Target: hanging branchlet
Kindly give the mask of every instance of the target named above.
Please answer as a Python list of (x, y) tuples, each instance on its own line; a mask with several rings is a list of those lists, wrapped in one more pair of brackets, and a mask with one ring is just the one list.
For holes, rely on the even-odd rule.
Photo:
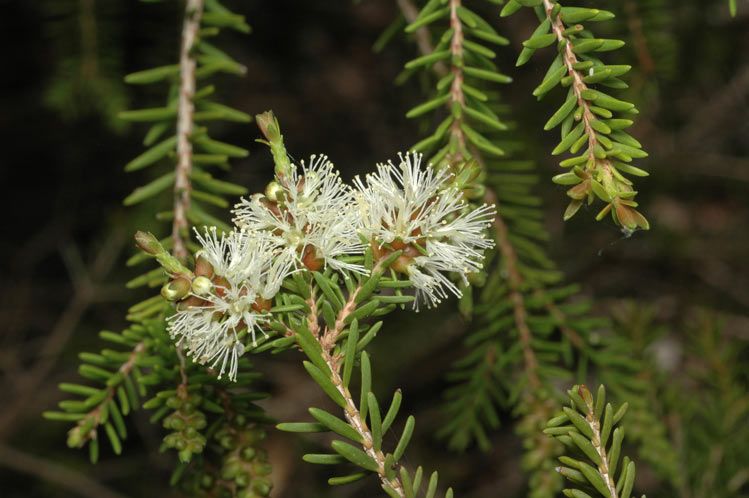
[(519, 10), (524, 6), (533, 7), (541, 22), (530, 38), (525, 41), (516, 65), (526, 64), (537, 50), (556, 44), (558, 53), (548, 70), (541, 84), (532, 93), (540, 99), (556, 87), (568, 88), (564, 103), (549, 119), (544, 127), (548, 131), (560, 126), (561, 142), (551, 153), (555, 155), (569, 152), (573, 156), (559, 163), (564, 168), (571, 168), (570, 172), (557, 175), (552, 179), (556, 184), (572, 186), (566, 193), (572, 199), (564, 214), (564, 220), (571, 218), (584, 203), (591, 204), (597, 199), (606, 204), (596, 217), (598, 221), (610, 214), (616, 224), (629, 232), (639, 229), (649, 229), (649, 223), (637, 210), (638, 203), (634, 200), (637, 193), (632, 182), (626, 175), (639, 177), (648, 176), (647, 172), (631, 164), (634, 159), (647, 157), (640, 143), (624, 130), (633, 124), (632, 119), (638, 112), (633, 104), (613, 97), (600, 88), (623, 89), (628, 85), (620, 78), (630, 70), (630, 66), (604, 64), (598, 54), (618, 49), (625, 44), (621, 40), (597, 38), (581, 23), (607, 21), (614, 17), (613, 13), (603, 10), (578, 7), (564, 7), (555, 0), (508, 0), (500, 15), (507, 16)]
[[(406, 64), (406, 75), (420, 70), (424, 76), (434, 76), (437, 104), (410, 111), (410, 115), (427, 116), (437, 124), (436, 131), (414, 147), (441, 156), (462, 159), (471, 182), (459, 183), (498, 207), (491, 229), (497, 248), (485, 265), (487, 274), (471, 282), (482, 282), (480, 292), (467, 286), (460, 302), (460, 312), (473, 320), (464, 344), (467, 353), (449, 371), (450, 388), (446, 391), (445, 416), (439, 434), (454, 450), (463, 451), (473, 442), (486, 451), (492, 447), (491, 431), (498, 427), (502, 410), (510, 411), (519, 418), (517, 430), (527, 447), (522, 466), (530, 473), (530, 494), (535, 497), (553, 497), (562, 485), (560, 479), (550, 472), (561, 445), (538, 436), (556, 405), (550, 380), (572, 376), (576, 354), (587, 355), (587, 336), (602, 324), (589, 316), (589, 304), (579, 298), (577, 286), (559, 287), (562, 276), (547, 255), (544, 247), (548, 235), (541, 221), (540, 198), (532, 191), (537, 179), (532, 162), (514, 158), (519, 148), (507, 131), (512, 125), (496, 88), (510, 81), (494, 64), (494, 45), (501, 47), (509, 43), (474, 6), (481, 2), (428, 2), (421, 11), (402, 9), (409, 22), (405, 32), (418, 35), (421, 56)], [(424, 41), (438, 40), (436, 47)], [(467, 195), (474, 203), (479, 197)]]
[(606, 395), (604, 387), (600, 385), (596, 397), (583, 385), (572, 387), (568, 392), (570, 406), (563, 409), (562, 413), (550, 420), (544, 432), (560, 441), (567, 449), (570, 456), (560, 457), (561, 465), (556, 470), (570, 482), (571, 487), (563, 491), (568, 498), (587, 498), (599, 496), (606, 498), (631, 498), (635, 479), (635, 463), (622, 454), (624, 430), (617, 426), (628, 409), (626, 403), (616, 410), (610, 403), (606, 404)]
[[(220, 103), (215, 100), (216, 87), (206, 80), (219, 73), (243, 75), (247, 70), (227, 54), (208, 41), (226, 28), (247, 34), (249, 27), (242, 16), (233, 13), (216, 0), (191, 0), (186, 2), (179, 63), (147, 69), (126, 75), (125, 82), (135, 85), (167, 85), (166, 104), (162, 106), (122, 112), (119, 116), (126, 121), (146, 123), (150, 125), (143, 142), (148, 149), (125, 165), (126, 172), (150, 170), (153, 179), (146, 185), (136, 188), (124, 201), (125, 205), (136, 205), (172, 192), (171, 209), (157, 214), (156, 219), (169, 223), (169, 236), (161, 239), (162, 244), (180, 261), (185, 262), (189, 252), (198, 249), (190, 240), (190, 226), (215, 226), (228, 231), (229, 227), (211, 211), (230, 206), (227, 197), (247, 193), (244, 187), (215, 178), (212, 170), (228, 169), (230, 159), (246, 157), (249, 153), (246, 149), (212, 139), (207, 124), (217, 121), (248, 123), (252, 120), (250, 115)], [(156, 268), (130, 281), (128, 287), (159, 286), (165, 283), (163, 272)], [(129, 265), (138, 265), (145, 259), (136, 255), (128, 261)]]
[[(246, 123), (252, 119), (242, 112), (212, 101), (213, 85), (198, 86), (198, 82), (218, 72), (241, 74), (244, 68), (205, 40), (226, 27), (242, 32), (250, 31), (243, 17), (232, 13), (216, 0), (191, 0), (186, 3), (180, 63), (132, 73), (125, 78), (131, 85), (170, 83), (166, 106), (124, 112), (119, 116), (125, 120), (152, 124), (143, 143), (150, 148), (127, 164), (126, 171), (163, 168), (165, 172), (127, 197), (124, 204), (131, 205), (153, 199), (170, 200), (174, 209), (156, 217), (170, 224), (172, 236), (159, 240), (149, 232), (138, 232), (134, 240), (142, 252), (130, 258), (127, 265), (137, 265), (153, 257), (161, 266), (129, 281), (128, 287), (163, 285), (161, 294), (131, 306), (127, 318), (134, 323), (120, 333), (105, 331), (99, 335), (111, 345), (99, 353), (82, 353), (80, 373), (89, 384), (62, 384), (60, 389), (81, 399), (61, 401), (59, 410), (44, 413), (48, 419), (76, 422), (69, 433), (68, 444), (72, 447), (88, 447), (92, 462), (98, 460), (103, 433), (116, 454), (122, 453), (127, 431), (125, 416), (139, 408), (153, 410), (151, 423), (161, 423), (167, 431), (162, 447), (176, 450), (181, 463), (176, 474), (189, 463), (202, 462), (202, 455), (213, 432), (227, 420), (226, 403), (222, 402), (225, 383), (215, 377), (220, 373), (186, 361), (180, 348), (176, 347), (169, 334), (167, 317), (174, 312), (168, 303), (186, 306), (195, 295), (202, 296), (214, 288), (214, 265), (209, 258), (199, 258), (193, 263), (186, 255), (199, 247), (188, 240), (190, 224), (226, 225), (208, 213), (206, 206), (229, 207), (224, 196), (245, 193), (244, 187), (215, 179), (208, 171), (213, 167), (227, 168), (229, 157), (245, 157), (248, 151), (209, 138), (202, 122), (220, 120)], [(253, 401), (263, 397), (249, 387), (250, 381), (257, 377), (244, 357), (231, 364), (233, 378), (245, 385), (245, 392), (233, 396), (232, 420), (255, 425), (268, 422)], [(259, 490), (260, 496), (266, 496), (270, 481), (263, 477)], [(234, 495), (240, 488), (238, 483), (230, 488)]]

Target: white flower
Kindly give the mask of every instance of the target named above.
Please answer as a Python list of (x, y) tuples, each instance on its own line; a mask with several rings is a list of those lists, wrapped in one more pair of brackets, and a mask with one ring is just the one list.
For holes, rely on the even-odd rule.
[(460, 297), (461, 292), (445, 273), (457, 273), (466, 283), (468, 274), (478, 271), (483, 267), (484, 250), (493, 246), (493, 241), (486, 236), (486, 230), (495, 216), (495, 207), (486, 204), (471, 210), (458, 190), (451, 186), (451, 174), (443, 170), (435, 170), (429, 165), (422, 167), (420, 153), (399, 155), (401, 161), (397, 166), (392, 163), (378, 165), (376, 173), (367, 175), (364, 181), (357, 177), (354, 182), (358, 189), (358, 206), (362, 234), (371, 241), (377, 257), (396, 250), (403, 250), (403, 254), (393, 266), (396, 270), (408, 275), (417, 291), (416, 309), (420, 301), (435, 305), (448, 295), (448, 291)]
[(271, 199), (261, 194), (245, 199), (235, 206), (234, 213), (237, 226), (254, 231), (266, 231), (281, 249), (280, 259), (296, 268), (305, 267), (314, 271), (325, 265), (337, 270), (347, 270), (364, 273), (363, 266), (344, 261), (345, 257), (364, 253), (364, 248), (357, 235), (356, 211), (352, 209), (353, 199), (351, 189), (343, 184), (333, 165), (324, 155), (318, 156), (313, 155), (308, 166), (301, 162), (301, 169), (295, 165), (287, 178), (279, 178)]
[(203, 247), (196, 255), (210, 263), (212, 270), (209, 275), (196, 277), (193, 284), (200, 280), (200, 286), (193, 285), (193, 294), (182, 303), (183, 307), (169, 318), (168, 331), (173, 338), (178, 338), (178, 345), (184, 345), (196, 362), (209, 365), (219, 370), (219, 378), (228, 370), (229, 379), (236, 380), (239, 357), (245, 352), (245, 340), (249, 336), (255, 344), (257, 330), (262, 331), (261, 326), (269, 320), (270, 300), (279, 290), (284, 279), (293, 269), (276, 258), (274, 252), (275, 245), (265, 234), (243, 231), (217, 235), (215, 227), (196, 237)]

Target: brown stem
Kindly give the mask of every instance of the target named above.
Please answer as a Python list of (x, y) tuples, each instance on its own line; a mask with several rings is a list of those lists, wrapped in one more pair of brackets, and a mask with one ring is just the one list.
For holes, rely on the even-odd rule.
[(607, 452), (601, 440), (600, 423), (594, 412), (593, 407), (589, 405), (586, 420), (588, 424), (593, 432), (593, 436), (591, 439), (592, 444), (600, 458), (601, 462), (598, 466), (598, 470), (610, 494), (609, 498), (618, 498), (615, 481), (609, 470)]
[(361, 444), (366, 454), (376, 462), (378, 466), (378, 473), (381, 483), (395, 491), (398, 496), (405, 497), (405, 493), (403, 485), (397, 475), (391, 479), (386, 476), (385, 467), (385, 456), (383, 452), (374, 448), (373, 437), (371, 432), (366, 423), (365, 419), (361, 414), (356, 405), (348, 388), (346, 388), (340, 375), (340, 362), (330, 354), (329, 350), (323, 349), (322, 356), (330, 369), (332, 374), (331, 379), (335, 387), (343, 397), (346, 403), (345, 412), (345, 417), (347, 421), (356, 431), (361, 436), (362, 440)]
[(595, 149), (598, 144), (597, 134), (591, 123), (595, 120), (588, 101), (584, 99), (582, 93), (589, 88), (583, 80), (583, 75), (573, 66), (579, 62), (573, 48), (572, 41), (565, 32), (565, 27), (560, 14), (554, 15), (553, 12), (555, 3), (551, 0), (543, 0), (544, 9), (548, 20), (551, 24), (551, 28), (558, 41), (563, 43), (564, 47), (561, 55), (569, 76), (572, 78), (572, 88), (579, 106), (582, 110), (581, 118), (584, 124), (585, 133), (588, 138), (588, 163), (602, 168), (603, 172), (609, 179), (613, 178), (611, 171), (611, 165), (608, 159), (598, 159), (595, 155)]
[(203, 0), (187, 0), (183, 26), (180, 56), (180, 80), (177, 116), (177, 162), (175, 176), (172, 235), (174, 256), (183, 261), (187, 258), (188, 253), (184, 236), (189, 226), (187, 218), (187, 213), (190, 207), (190, 200), (192, 161), (193, 151), (190, 139), (193, 132), (195, 107), (193, 101), (196, 85), (196, 61), (193, 55), (203, 11)]
[[(457, 104), (461, 109), (465, 107), (465, 98), (463, 90), (464, 75), (463, 72), (463, 45), (464, 37), (462, 23), (458, 15), (458, 9), (461, 4), (461, 0), (450, 0), (450, 26), (453, 30), (453, 34), (450, 45), (451, 57), (452, 62), (451, 67), (451, 72), (453, 76), (448, 103), (451, 109)], [(466, 137), (461, 127), (462, 121), (462, 116), (454, 119), (450, 129), (450, 133), (451, 141), (454, 142), (456, 151), (452, 158), (453, 161), (460, 162), (464, 160), (464, 152), (466, 148)]]
[[(541, 382), (538, 373), (538, 362), (531, 343), (532, 339), (532, 333), (527, 323), (527, 310), (521, 288), (523, 283), (523, 278), (518, 267), (518, 258), (514, 247), (509, 239), (507, 225), (500, 216), (496, 216), (494, 222), (497, 245), (507, 272), (507, 281), (509, 286), (515, 324), (522, 347), (525, 367), (529, 385), (534, 390), (541, 387)], [(492, 190), (487, 189), (486, 200), (491, 203), (497, 203), (496, 195)]]
[[(357, 308), (356, 298), (363, 287), (359, 285), (351, 293), (344, 306), (340, 311), (332, 328), (326, 327), (321, 332), (315, 295), (313, 291), (307, 300), (310, 310), (307, 320), (309, 329), (320, 344), (322, 351), (322, 357), (331, 372), (331, 380), (345, 401), (346, 405), (344, 413), (347, 422), (362, 438), (361, 446), (365, 453), (377, 463), (378, 468), (377, 472), (383, 486), (391, 488), (399, 497), (405, 497), (404, 486), (397, 475), (392, 479), (386, 476), (385, 457), (383, 452), (374, 448), (374, 439), (365, 419), (361, 414), (352, 396), (340, 375), (341, 363), (340, 358), (335, 356), (332, 352), (339, 336), (345, 328), (347, 319)], [(379, 263), (374, 268), (372, 272), (380, 271)]]

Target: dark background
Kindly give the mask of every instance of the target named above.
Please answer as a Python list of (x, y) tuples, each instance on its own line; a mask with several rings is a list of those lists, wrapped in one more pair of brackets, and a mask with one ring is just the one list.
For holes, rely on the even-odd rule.
[[(124, 455), (116, 458), (105, 450), (97, 467), (88, 465), (86, 453), (65, 448), (65, 424), (42, 421), (40, 413), (62, 399), (56, 384), (76, 379), (76, 352), (98, 348), (97, 330), (122, 328), (126, 306), (142, 295), (123, 286), (136, 272), (124, 266), (134, 229), (154, 226), (151, 213), (122, 207), (121, 200), (144, 180), (140, 174), (124, 174), (122, 166), (141, 151), (142, 127), (116, 124), (116, 110), (158, 105), (162, 96), (150, 89), (126, 88), (120, 81), (129, 72), (177, 60), (181, 7), (109, 0), (11, 1), (0, 1), (0, 136), (3, 146), (0, 186), (7, 215), (0, 245), (0, 495), (9, 497), (82, 496), (61, 483), (98, 483), (96, 496), (167, 496), (171, 455), (158, 454), (159, 433), (142, 414), (133, 418)], [(707, 307), (724, 313), (726, 334), (739, 341), (749, 341), (749, 23), (749, 3), (739, 2), (739, 17), (731, 19), (724, 1), (685, 0), (678, 2), (592, 1), (619, 14), (620, 20), (604, 30), (629, 42), (613, 59), (635, 65), (627, 95), (642, 111), (633, 133), (652, 155), (640, 164), (652, 174), (639, 183), (641, 202), (653, 229), (626, 238), (609, 222), (594, 223), (592, 212), (582, 212), (568, 223), (560, 222), (566, 196), (548, 180), (558, 170), (549, 153), (556, 137), (541, 130), (553, 103), (538, 103), (530, 94), (546, 70), (549, 53), (518, 70), (513, 69), (519, 46), (535, 26), (529, 11), (503, 20), (494, 12), (488, 17), (513, 43), (499, 52), (499, 66), (516, 78), (504, 91), (517, 123), (516, 136), (526, 143), (525, 156), (538, 161), (554, 260), (595, 299), (598, 312), (624, 297), (655, 305), (661, 322), (674, 327), (676, 336), (694, 307)], [(396, 3), (388, 0), (303, 2), (286, 0), (226, 2), (246, 16), (255, 31), (249, 36), (228, 33), (217, 43), (249, 68), (245, 78), (217, 78), (222, 101), (252, 114), (272, 108), (280, 119), (290, 153), (297, 158), (324, 151), (349, 178), (413, 145), (420, 137), (418, 125), (403, 116), (421, 95), (417, 82), (393, 84), (404, 62), (414, 55), (414, 46), (399, 38), (378, 55), (371, 44), (398, 13)], [(446, 477), (469, 495), (520, 496), (524, 485), (517, 457), (521, 448), (508, 423), (495, 437), (496, 451), (453, 455), (432, 437), (442, 376), (454, 354), (449, 350), (465, 327), (450, 306), (414, 317), (404, 313), (375, 347), (383, 390), (401, 386), (420, 422), (413, 459), (427, 454), (430, 467), (448, 468)], [(295, 419), (321, 397), (293, 357), (257, 361), (276, 397), (266, 404), (273, 417)], [(269, 442), (277, 497), (335, 495), (324, 486), (323, 473), (300, 462), (300, 441), (273, 433)], [(273, 174), (269, 153), (253, 141), (259, 133), (252, 124), (219, 128), (218, 138), (251, 148), (250, 158), (235, 162), (230, 178), (256, 192)], [(93, 20), (97, 32), (97, 96), (67, 87), (80, 79), (81, 30)], [(424, 350), (406, 354), (398, 345), (398, 332), (418, 324)], [(79, 15), (83, 5), (96, 14), (94, 19)]]

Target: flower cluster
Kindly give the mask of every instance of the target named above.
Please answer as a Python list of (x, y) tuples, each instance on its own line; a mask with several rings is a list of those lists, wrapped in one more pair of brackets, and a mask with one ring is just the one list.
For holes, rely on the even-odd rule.
[(197, 362), (218, 368), (220, 378), (228, 368), (228, 374), (231, 379), (236, 379), (239, 357), (245, 352), (244, 338), (249, 336), (256, 343), (256, 331), (262, 331), (261, 325), (267, 322), (270, 316), (271, 300), (279, 290), (290, 269), (283, 260), (274, 257), (273, 242), (261, 233), (255, 233), (243, 230), (218, 236), (215, 227), (196, 237), (203, 248), (197, 253), (195, 276), (191, 283), (188, 297), (179, 303), (177, 312), (169, 318), (169, 331)]
[(494, 206), (485, 204), (475, 209), (470, 208), (459, 191), (452, 186), (450, 173), (421, 165), (422, 155), (413, 153), (401, 155), (399, 164), (379, 164), (375, 173), (366, 176), (364, 180), (357, 177), (354, 181), (358, 189), (358, 207), (362, 235), (371, 243), (374, 253), (381, 257), (392, 251), (403, 250), (402, 254), (394, 264), (394, 268), (408, 277), (417, 291), (416, 307), (421, 302), (436, 306), (450, 292), (460, 297), (461, 292), (447, 274), (455, 273), (467, 284), (467, 275), (482, 268), (485, 249), (492, 247), (493, 241), (485, 236), (486, 229), (492, 222), (495, 212)]
[(336, 270), (346, 270), (364, 273), (364, 267), (344, 261), (346, 257), (361, 254), (364, 248), (359, 239), (356, 229), (356, 213), (351, 211), (352, 195), (351, 189), (343, 183), (333, 164), (324, 155), (318, 156), (312, 155), (309, 166), (301, 162), (301, 170), (293, 168), (290, 175), (277, 178), (266, 190), (266, 195), (258, 194), (237, 204), (234, 211), (236, 226), (258, 231), (266, 231), (281, 250), (279, 257), (296, 268), (304, 267), (315, 271), (327, 265)]
[[(455, 278), (467, 283), (468, 274), (481, 270), (484, 250), (493, 246), (485, 232), (494, 215), (494, 206), (471, 207), (453, 185), (451, 173), (423, 165), (419, 154), (404, 154), (397, 165), (391, 162), (378, 165), (375, 173), (354, 180), (355, 189), (345, 185), (331, 162), (324, 156), (313, 156), (308, 164), (292, 165), (270, 183), (265, 192), (242, 200), (234, 209), (235, 231), (218, 236), (215, 227), (196, 237), (202, 248), (197, 254), (194, 276), (187, 280), (182, 276), (170, 283), (166, 294), (178, 301), (177, 311), (169, 320), (169, 331), (197, 362), (208, 364), (236, 380), (239, 358), (244, 352), (250, 338), (255, 345), (258, 334), (269, 321), (272, 301), (287, 277), (295, 271), (315, 271), (327, 268), (337, 271), (367, 274), (362, 255), (370, 248), (375, 262), (401, 251), (390, 268), (407, 278), (416, 290), (416, 304), (436, 305), (450, 293), (461, 296)], [(179, 281), (185, 291), (180, 293)]]

